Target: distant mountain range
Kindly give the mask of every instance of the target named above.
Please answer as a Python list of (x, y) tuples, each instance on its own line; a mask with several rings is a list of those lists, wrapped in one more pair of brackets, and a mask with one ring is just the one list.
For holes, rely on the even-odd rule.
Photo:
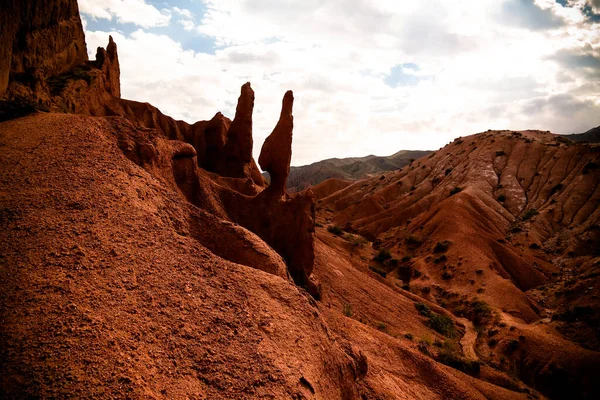
[[(364, 178), (387, 171), (392, 171), (401, 169), (412, 161), (432, 153), (432, 151), (420, 151), (402, 150), (390, 156), (380, 156), (370, 155), (363, 157), (341, 158), (343, 159), (335, 158), (319, 161), (312, 164), (298, 167), (291, 167), (290, 174), (288, 178), (287, 185), (289, 191), (296, 192), (318, 184), (328, 179), (333, 178), (345, 180), (356, 180)], [(268, 173), (263, 175), (268, 179)]]
[(600, 143), (600, 126), (587, 130), (585, 133), (575, 134), (561, 135), (575, 142), (580, 143)]

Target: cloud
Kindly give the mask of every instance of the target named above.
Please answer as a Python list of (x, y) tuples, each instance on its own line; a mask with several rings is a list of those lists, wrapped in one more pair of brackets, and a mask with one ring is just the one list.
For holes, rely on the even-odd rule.
[(527, 29), (540, 30), (552, 29), (564, 26), (565, 22), (562, 18), (553, 13), (552, 8), (542, 8), (533, 0), (513, 0), (504, 3), (500, 17), (503, 22), (507, 24)]
[(169, 25), (171, 17), (171, 12), (165, 9), (160, 10), (142, 0), (78, 0), (80, 12), (88, 15), (93, 18), (112, 20), (114, 16), (118, 23), (132, 23), (139, 26), (146, 27), (159, 27)]
[[(189, 22), (190, 35), (176, 40), (165, 30), (139, 29), (123, 35), (115, 25), (112, 33), (119, 47), (123, 97), (151, 103), (169, 115), (192, 122), (211, 118), (218, 110), (232, 118), (241, 85), (249, 80), (256, 93), (254, 120), (255, 157), (279, 118), (282, 96), (288, 88), (294, 91), (294, 137), (292, 165), (300, 165), (331, 157), (358, 156), (370, 153), (384, 155), (403, 149), (436, 149), (456, 137), (492, 129), (538, 128), (560, 132), (583, 131), (600, 124), (600, 83), (588, 77), (596, 68), (600, 38), (579, 7), (565, 7), (549, 0), (524, 3), (513, 0), (484, 0), (468, 2), (456, 0), (400, 3), (392, 0), (373, 2), (365, 0), (306, 0), (302, 2), (287, 0), (207, 0), (201, 9), (188, 7), (193, 20), (172, 8), (173, 18)], [(517, 26), (497, 17), (508, 9), (507, 4), (524, 8), (530, 15), (520, 19)], [(109, 31), (86, 32), (89, 48), (106, 44)], [(194, 43), (207, 38), (217, 43), (213, 50), (203, 52)]]

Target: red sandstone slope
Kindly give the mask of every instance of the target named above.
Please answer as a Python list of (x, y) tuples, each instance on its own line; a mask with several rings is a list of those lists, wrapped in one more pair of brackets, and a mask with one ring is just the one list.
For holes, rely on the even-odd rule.
[[(478, 335), (476, 352), (483, 361), (499, 370), (509, 371), (550, 396), (558, 398), (590, 397), (599, 390), (593, 378), (600, 362), (597, 314), (599, 305), (597, 297), (600, 240), (598, 229), (600, 194), (599, 147), (591, 145), (575, 145), (549, 133), (528, 131), (520, 132), (501, 131), (484, 133), (459, 139), (430, 156), (417, 161), (400, 172), (387, 174), (383, 179), (363, 180), (329, 194), (332, 183), (325, 182), (314, 190), (325, 195), (318, 200), (317, 212), (321, 223), (335, 225), (373, 241), (376, 250), (389, 249), (391, 258), (381, 263), (370, 260), (376, 253), (351, 258), (358, 269), (367, 270), (369, 266), (386, 276), (385, 283), (400, 286), (447, 309), (457, 317), (465, 317), (476, 321), (481, 301), (498, 315), (481, 325), (485, 330)], [(356, 236), (346, 234), (346, 241), (357, 244)], [(319, 276), (326, 288), (335, 284)], [(570, 342), (569, 337), (590, 351)], [(320, 230), (318, 237), (331, 234)], [(359, 292), (363, 286), (359, 281), (356, 288)]]

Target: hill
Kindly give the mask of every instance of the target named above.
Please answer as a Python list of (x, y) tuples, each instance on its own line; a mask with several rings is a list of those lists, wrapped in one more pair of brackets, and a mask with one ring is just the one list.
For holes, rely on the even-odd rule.
[(579, 143), (600, 143), (600, 126), (591, 129), (583, 133), (578, 134), (562, 135), (566, 138), (572, 141)]
[(287, 185), (288, 189), (292, 192), (297, 192), (316, 185), (328, 179), (333, 178), (343, 180), (356, 180), (379, 174), (383, 172), (397, 170), (407, 165), (416, 159), (422, 157), (431, 153), (431, 151), (418, 151), (402, 150), (390, 156), (377, 156), (371, 155), (364, 157), (343, 158), (341, 159), (336, 158), (323, 160), (309, 165), (295, 167), (291, 167)]
[[(326, 190), (336, 181), (326, 181), (316, 187), (318, 222), (351, 244), (363, 243), (376, 249), (369, 257), (346, 251), (346, 260), (358, 269), (382, 275), (384, 281), (440, 306), (459, 318), (471, 319), (479, 331), (475, 344), (475, 352), (482, 363), (516, 376), (552, 398), (589, 397), (599, 388), (590, 378), (592, 366), (600, 361), (597, 313), (600, 305), (595, 292), (600, 274), (600, 207), (600, 146), (566, 142), (558, 135), (536, 131), (490, 131), (457, 139), (453, 143), (399, 171), (385, 174), (383, 179), (373, 178), (359, 181), (337, 190)], [(394, 335), (408, 329), (390, 311), (378, 317)], [(342, 301), (370, 309), (360, 294), (345, 290)], [(329, 243), (333, 234), (321, 227), (316, 236)], [(316, 272), (330, 277), (328, 287), (340, 286), (331, 275), (317, 265)], [(340, 302), (340, 292), (324, 293)]]

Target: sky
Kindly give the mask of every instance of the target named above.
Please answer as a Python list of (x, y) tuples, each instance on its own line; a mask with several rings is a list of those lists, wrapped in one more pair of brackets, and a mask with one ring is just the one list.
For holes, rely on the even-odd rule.
[(210, 119), (218, 111), (233, 119), (241, 86), (249, 80), (255, 92), (254, 125), (254, 155), (257, 159), (263, 142), (277, 124), (284, 92), (294, 90), (294, 130), (292, 165), (303, 165), (327, 158), (391, 154), (403, 149), (437, 150), (455, 138), (493, 129), (538, 129), (561, 133), (581, 133), (600, 124), (600, 0), (431, 0), (425, 1), (361, 0), (78, 0), (90, 59), (94, 59), (97, 46), (107, 46), (109, 33), (117, 43), (121, 70), (122, 98), (151, 103), (167, 115), (190, 122)]

